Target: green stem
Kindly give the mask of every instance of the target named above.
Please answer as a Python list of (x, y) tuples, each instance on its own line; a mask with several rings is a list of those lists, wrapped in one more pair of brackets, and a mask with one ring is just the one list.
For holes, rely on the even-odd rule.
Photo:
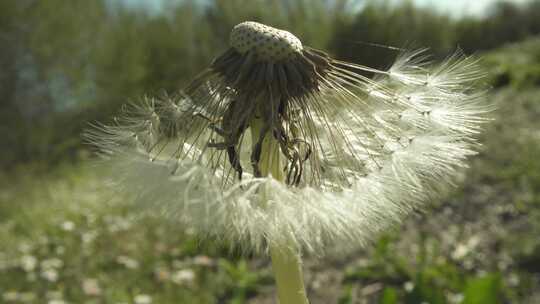
[[(280, 247), (270, 244), (270, 253), (272, 265), (277, 287), (279, 304), (308, 304), (302, 273), (301, 258), (299, 254), (295, 249), (288, 246)], [(263, 176), (267, 176), (271, 174), (273, 178), (283, 182), (284, 180), (284, 174), (282, 169), (284, 166), (283, 157), (280, 152), (279, 144), (268, 132), (263, 141), (261, 157), (259, 164), (259, 168)], [(253, 144), (257, 142), (258, 135), (262, 127), (262, 122), (259, 120), (255, 120), (250, 123)]]
[(276, 248), (271, 246), (270, 251), (272, 262), (273, 270), (277, 286), (279, 302), (281, 304), (305, 304), (309, 303), (307, 299), (302, 273), (301, 260), (300, 256), (289, 248)]

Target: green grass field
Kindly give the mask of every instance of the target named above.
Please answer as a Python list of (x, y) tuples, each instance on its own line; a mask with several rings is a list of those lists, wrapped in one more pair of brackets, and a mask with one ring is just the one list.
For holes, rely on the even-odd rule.
[[(113, 191), (104, 187), (99, 170), (88, 163), (73, 165), (62, 165), (45, 174), (30, 164), (0, 178), (0, 303), (137, 303), (274, 303), (274, 284), (268, 258), (241, 256), (227, 249), (196, 238), (187, 231), (176, 229), (172, 223), (134, 213)], [(512, 73), (516, 69), (509, 67), (506, 84), (505, 88), (494, 90), (490, 97), (500, 108), (493, 114), (495, 119), (483, 136), (483, 151), (470, 162), (471, 168), (462, 175), (460, 185), (442, 202), (435, 202), (427, 212), (413, 216), (400, 228), (383, 236), (370, 248), (343, 256), (335, 255), (322, 259), (307, 257), (305, 264), (307, 287), (312, 303), (431, 303), (540, 303), (540, 170), (540, 90)], [(502, 55), (495, 54), (487, 59), (497, 62)]]

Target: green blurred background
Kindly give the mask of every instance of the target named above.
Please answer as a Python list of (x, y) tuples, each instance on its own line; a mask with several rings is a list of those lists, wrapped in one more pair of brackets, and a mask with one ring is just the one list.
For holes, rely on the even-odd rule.
[(377, 44), (408, 48), (429, 47), (435, 59), (442, 59), (458, 48), (482, 58), (492, 89), (488, 98), (499, 107), (482, 138), (482, 152), (470, 162), (472, 167), (461, 175), (461, 185), (423, 214), (414, 215), (398, 230), (384, 235), (370, 248), (342, 256), (306, 259), (306, 281), (312, 303), (540, 303), (540, 36), (540, 1), (494, 2), (471, 15), (453, 8), (445, 11), (407, 1), (285, 0), (126, 1), (114, 0), (1, 0), (0, 5), (0, 227), (0, 303), (274, 303), (274, 287), (268, 259), (242, 255), (195, 238), (190, 231), (182, 231), (157, 219), (133, 214), (118, 196), (103, 187), (98, 168), (92, 165), (92, 152), (83, 142), (80, 135), (90, 122), (107, 122), (123, 104), (146, 95), (176, 92), (227, 47), (229, 30), (236, 24), (249, 19), (292, 31), (308, 45), (326, 50), (335, 57), (379, 68), (388, 67), (397, 54), (394, 50), (370, 45)]

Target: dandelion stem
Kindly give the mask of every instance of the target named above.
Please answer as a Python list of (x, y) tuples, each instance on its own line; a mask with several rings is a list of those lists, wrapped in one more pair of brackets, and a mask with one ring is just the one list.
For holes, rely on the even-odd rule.
[(279, 302), (281, 304), (298, 304), (309, 303), (307, 299), (302, 275), (301, 260), (300, 256), (295, 252), (289, 248), (280, 248), (270, 247), (270, 251), (273, 270), (277, 286)]
[[(301, 258), (298, 252), (294, 247), (288, 246), (278, 246), (274, 244), (270, 244), (270, 252), (273, 270), (277, 287), (279, 304), (308, 304), (302, 273)], [(273, 178), (283, 182), (284, 180), (284, 173), (282, 169), (284, 166), (283, 160), (284, 158), (280, 151), (278, 142), (272, 136), (270, 132), (265, 136), (262, 147), (261, 158), (259, 162), (259, 168), (263, 176), (272, 175)], [(250, 123), (252, 137), (252, 141), (256, 142), (259, 133), (262, 127), (262, 121), (255, 119)]]

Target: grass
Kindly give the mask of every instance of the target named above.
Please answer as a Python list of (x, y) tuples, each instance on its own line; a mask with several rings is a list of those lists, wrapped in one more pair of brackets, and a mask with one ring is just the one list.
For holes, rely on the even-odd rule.
[[(62, 165), (47, 173), (39, 173), (30, 165), (0, 178), (0, 302), (9, 303), (274, 303), (274, 285), (268, 260), (261, 257), (244, 257), (198, 239), (188, 231), (183, 231), (158, 219), (133, 213), (113, 191), (103, 189), (98, 170), (90, 165)], [(424, 214), (417, 214), (396, 231), (384, 235), (369, 249), (342, 256), (336, 255), (320, 260), (306, 258), (305, 273), (308, 290), (312, 303), (432, 303), (540, 303), (540, 238), (540, 187), (540, 89), (511, 76), (512, 84), (497, 91), (490, 97), (500, 106), (494, 115), (496, 119), (484, 135), (482, 152), (471, 161), (471, 168), (461, 177), (460, 186), (443, 202), (433, 204), (433, 208)], [(502, 54), (496, 54), (497, 60), (503, 60)]]
[(88, 166), (60, 168), (44, 176), (22, 175), (3, 189), (0, 207), (3, 220), (0, 225), (0, 238), (2, 245), (0, 252), (0, 294), (6, 303), (42, 303), (44, 298), (51, 303), (112, 303), (147, 303), (150, 298), (156, 303), (214, 303), (223, 298), (239, 301), (252, 293), (259, 282), (270, 276), (264, 272), (252, 273), (245, 260), (220, 258), (226, 254), (218, 248), (207, 248), (184, 231), (180, 231), (154, 218), (142, 217), (130, 213), (128, 207), (121, 204), (112, 192), (104, 191), (97, 174)]

